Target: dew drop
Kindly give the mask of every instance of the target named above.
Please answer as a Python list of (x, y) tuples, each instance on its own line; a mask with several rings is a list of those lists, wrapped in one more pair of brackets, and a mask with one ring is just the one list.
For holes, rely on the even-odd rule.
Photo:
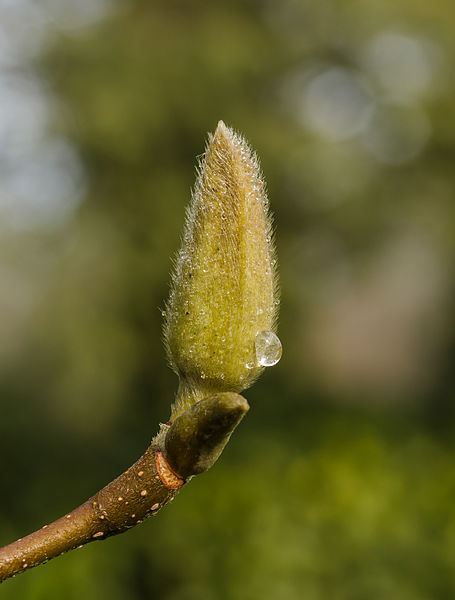
[(262, 366), (269, 367), (278, 363), (282, 354), (282, 345), (277, 335), (270, 331), (260, 331), (255, 338), (255, 348), (258, 364)]
[(254, 362), (249, 362), (245, 364), (245, 366), (247, 369), (251, 369), (254, 368), (255, 364)]

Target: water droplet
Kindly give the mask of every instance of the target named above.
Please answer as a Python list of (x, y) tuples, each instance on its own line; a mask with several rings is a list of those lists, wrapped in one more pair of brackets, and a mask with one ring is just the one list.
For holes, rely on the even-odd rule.
[(255, 348), (257, 360), (260, 366), (270, 367), (278, 363), (282, 354), (282, 345), (277, 335), (270, 331), (260, 331), (255, 338)]
[(206, 374), (203, 372), (201, 372), (201, 376), (200, 374), (201, 379), (205, 379), (206, 378)]
[(255, 364), (254, 362), (249, 362), (245, 364), (245, 366), (247, 369), (251, 369), (254, 368)]

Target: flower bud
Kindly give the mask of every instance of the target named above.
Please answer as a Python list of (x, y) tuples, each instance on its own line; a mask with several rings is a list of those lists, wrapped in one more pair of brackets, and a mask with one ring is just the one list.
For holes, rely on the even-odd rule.
[(179, 376), (180, 385), (172, 415), (173, 419), (191, 405), (209, 395), (221, 392), (240, 392), (252, 384), (264, 367), (277, 362), (281, 353), (281, 345), (275, 334), (278, 300), (275, 254), (267, 199), (257, 159), (244, 140), (220, 120), (214, 135), (210, 136), (206, 151), (198, 170), (198, 177), (187, 214), (182, 246), (177, 257), (170, 295), (167, 305), (164, 332), (168, 355), (172, 367)]

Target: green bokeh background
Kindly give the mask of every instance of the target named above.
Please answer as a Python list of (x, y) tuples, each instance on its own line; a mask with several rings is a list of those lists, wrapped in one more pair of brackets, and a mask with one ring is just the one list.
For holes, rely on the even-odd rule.
[[(0, 373), (2, 493), (0, 497), (0, 542), (8, 543), (74, 508), (128, 466), (143, 452), (161, 420), (166, 422), (177, 381), (167, 366), (161, 339), (161, 310), (167, 295), (171, 259), (177, 249), (198, 156), (219, 118), (243, 133), (260, 156), (274, 214), (282, 285), (281, 334), (284, 358), (245, 394), (252, 408), (216, 466), (186, 487), (171, 506), (129, 533), (73, 552), (1, 585), (0, 596), (10, 599), (84, 598), (186, 600), (446, 600), (455, 596), (454, 304), (455, 210), (454, 18), (452, 2), (442, 0), (429, 3), (338, 0), (224, 0), (219, 2), (126, 0), (112, 3), (95, 23), (75, 28), (50, 25), (52, 33), (32, 64), (54, 99), (49, 134), (64, 137), (78, 155), (85, 181), (77, 209), (63, 222), (23, 229), (1, 228), (1, 314)], [(57, 4), (42, 1), (51, 18)]]

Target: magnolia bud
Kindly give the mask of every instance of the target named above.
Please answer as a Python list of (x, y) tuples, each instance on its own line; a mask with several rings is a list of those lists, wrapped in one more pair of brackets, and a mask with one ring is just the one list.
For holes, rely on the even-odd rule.
[(180, 378), (180, 386), (173, 409), (172, 418), (206, 396), (220, 392), (240, 392), (252, 384), (264, 367), (277, 363), (281, 354), (281, 345), (275, 333), (278, 304), (278, 292), (275, 256), (267, 198), (257, 159), (244, 140), (220, 120), (214, 135), (210, 136), (206, 151), (199, 168), (196, 184), (187, 214), (182, 246), (177, 257), (170, 295), (167, 305), (164, 332), (170, 364)]

